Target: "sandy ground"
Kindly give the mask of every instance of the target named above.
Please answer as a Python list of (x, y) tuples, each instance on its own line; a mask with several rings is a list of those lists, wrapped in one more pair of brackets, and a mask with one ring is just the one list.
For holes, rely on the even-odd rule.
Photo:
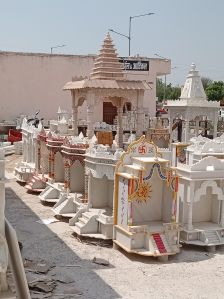
[[(11, 172), (18, 157), (13, 155), (6, 158), (6, 165), (8, 181), (6, 185), (6, 216), (16, 230), (19, 240), (23, 245), (22, 254), (24, 258), (36, 261), (42, 259), (55, 266), (46, 275), (50, 277), (62, 277), (67, 283), (58, 282), (53, 294), (49, 298), (59, 298), (58, 294), (71, 290), (78, 290), (71, 296), (65, 295), (60, 298), (137, 298), (224, 298), (224, 248), (219, 248), (215, 254), (208, 253), (203, 249), (191, 247), (184, 247), (178, 255), (171, 257), (167, 263), (159, 263), (156, 259), (126, 254), (124, 251), (81, 243), (74, 237), (68, 223), (58, 222), (45, 225), (36, 222), (36, 220), (54, 217), (50, 207), (42, 205), (36, 195), (28, 194), (25, 188), (16, 182), (12, 177)], [(109, 266), (96, 265), (91, 261), (95, 257), (109, 260)]]

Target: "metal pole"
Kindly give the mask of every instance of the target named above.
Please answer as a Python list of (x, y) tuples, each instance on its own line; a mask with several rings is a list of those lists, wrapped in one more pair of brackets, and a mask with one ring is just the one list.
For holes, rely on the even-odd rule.
[(129, 17), (129, 57), (131, 53), (131, 23), (132, 17)]

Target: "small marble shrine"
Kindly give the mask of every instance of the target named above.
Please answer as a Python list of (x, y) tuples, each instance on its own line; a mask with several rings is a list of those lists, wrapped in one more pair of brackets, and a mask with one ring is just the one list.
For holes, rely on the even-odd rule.
[(115, 244), (121, 247), (126, 251), (144, 255), (165, 257), (179, 252), (179, 229), (177, 209), (178, 202), (177, 198), (178, 184), (178, 177), (175, 171), (169, 165), (169, 160), (164, 159), (154, 144), (149, 142), (143, 135), (138, 141), (132, 143), (116, 165), (115, 174), (114, 205), (114, 233), (113, 238)]
[[(24, 121), (22, 126), (23, 140), (23, 162), (15, 168), (16, 179), (26, 182), (26, 187), (29, 191), (38, 192), (41, 202), (52, 204), (56, 218), (63, 219), (67, 218), (71, 227), (77, 235), (102, 239), (113, 239), (114, 244), (129, 252), (150, 256), (155, 256), (165, 260), (170, 255), (180, 252), (180, 242), (202, 246), (214, 249), (216, 245), (224, 244), (224, 153), (224, 136), (217, 137), (217, 124), (219, 103), (207, 101), (200, 77), (195, 65), (192, 64), (179, 100), (167, 102), (169, 113), (169, 126), (164, 127), (160, 118), (145, 121), (142, 105), (144, 93), (149, 87), (146, 82), (125, 79), (117, 54), (109, 34), (107, 34), (90, 76), (85, 80), (68, 82), (63, 89), (71, 91), (72, 101), (72, 116), (70, 120), (66, 111), (59, 109), (57, 121), (51, 121), (49, 129), (42, 128), (41, 122), (37, 128)], [(112, 102), (117, 108), (117, 124), (114, 137), (112, 126), (103, 123), (94, 123), (94, 105), (105, 101)], [(134, 107), (134, 130), (130, 131), (128, 136), (124, 133), (123, 126), (124, 117), (123, 108), (127, 101)], [(87, 105), (86, 136), (79, 130), (78, 108), (85, 101)], [(210, 126), (201, 127), (201, 122), (210, 121)]]

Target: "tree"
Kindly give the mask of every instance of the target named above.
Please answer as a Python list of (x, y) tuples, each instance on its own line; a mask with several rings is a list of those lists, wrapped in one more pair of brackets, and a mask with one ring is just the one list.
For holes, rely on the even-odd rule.
[(172, 87), (172, 90), (170, 95), (170, 99), (175, 100), (179, 99), (179, 98), (181, 94), (181, 88), (177, 86), (178, 87)]
[(224, 82), (222, 81), (215, 81), (209, 85), (206, 89), (205, 91), (208, 99), (210, 101), (221, 101), (224, 97)]
[(207, 77), (201, 77), (202, 84), (204, 88), (204, 90), (206, 90), (208, 86), (212, 84), (213, 82), (213, 80)]
[(158, 101), (162, 102), (161, 101), (163, 100), (164, 96), (164, 90), (165, 86), (161, 79), (158, 79), (157, 77), (156, 84), (156, 96), (158, 97)]
[(165, 98), (168, 99), (175, 100), (179, 98), (181, 93), (181, 88), (179, 87), (173, 87), (171, 83), (170, 83), (165, 86), (165, 85), (161, 79), (157, 79), (156, 84), (156, 96), (158, 97), (158, 101), (161, 102), (164, 98), (164, 91), (165, 93)]

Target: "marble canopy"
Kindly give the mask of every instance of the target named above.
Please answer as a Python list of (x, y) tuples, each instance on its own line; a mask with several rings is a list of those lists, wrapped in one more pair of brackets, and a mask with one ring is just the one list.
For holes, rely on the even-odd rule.
[(72, 110), (74, 134), (78, 135), (78, 107), (82, 105), (85, 100), (87, 103), (87, 135), (90, 139), (94, 134), (93, 107), (104, 102), (112, 102), (113, 105), (117, 107), (118, 122), (117, 126), (118, 144), (121, 148), (123, 144), (123, 134), (122, 123), (123, 105), (127, 102), (131, 102), (132, 106), (136, 112), (136, 118), (137, 128), (136, 133), (137, 137), (142, 135), (143, 127), (143, 116), (144, 118), (143, 103), (144, 91), (151, 88), (145, 81), (134, 81), (126, 79), (122, 70), (122, 66), (120, 62), (109, 33), (108, 33), (105, 38), (99, 54), (95, 61), (93, 70), (89, 77), (89, 78), (79, 81), (69, 82), (64, 86), (63, 90), (71, 90), (72, 96)]

